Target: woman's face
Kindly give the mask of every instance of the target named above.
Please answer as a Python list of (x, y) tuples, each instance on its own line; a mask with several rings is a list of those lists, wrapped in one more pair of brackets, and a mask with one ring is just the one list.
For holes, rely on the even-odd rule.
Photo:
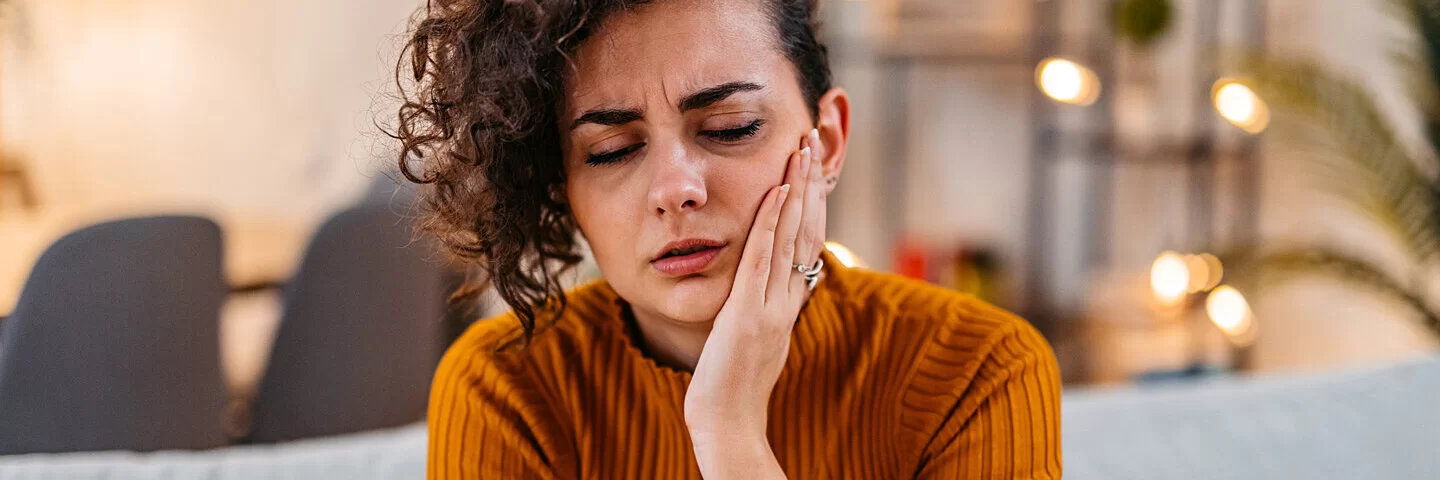
[[(773, 26), (758, 0), (676, 0), (656, 2), (613, 15), (576, 52), (559, 118), (570, 205), (606, 279), (637, 313), (687, 322), (711, 322), (729, 294), (744, 243), (763, 195), (783, 180), (787, 159), (816, 123), (805, 103), (794, 68), (779, 48)], [(815, 156), (826, 173), (837, 176), (844, 149), (844, 126), (825, 131), (825, 111), (821, 113), (822, 142)], [(843, 111), (834, 123), (844, 125)], [(837, 90), (844, 111), (844, 94)], [(834, 104), (833, 92), (825, 97)]]

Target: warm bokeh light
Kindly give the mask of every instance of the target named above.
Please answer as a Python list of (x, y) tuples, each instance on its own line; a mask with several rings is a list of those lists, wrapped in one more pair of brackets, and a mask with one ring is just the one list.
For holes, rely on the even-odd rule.
[(1247, 343), (1253, 335), (1253, 313), (1245, 297), (1237, 290), (1227, 285), (1222, 285), (1213, 290), (1206, 299), (1206, 309), (1210, 320), (1233, 340), (1237, 343)]
[(1202, 291), (1209, 278), (1209, 270), (1208, 266), (1200, 256), (1187, 254), (1182, 256), (1187, 268), (1189, 275), (1189, 281), (1187, 287), (1187, 293), (1194, 293)]
[(866, 264), (851, 250), (843, 245), (833, 241), (827, 241), (824, 245), (827, 250), (831, 252), (842, 265), (852, 268), (865, 268)]
[(1268, 126), (1269, 118), (1268, 106), (1250, 87), (1232, 79), (1220, 79), (1214, 86), (1212, 97), (1216, 109), (1223, 118), (1247, 132), (1254, 134), (1262, 132)]
[(1098, 76), (1091, 70), (1073, 61), (1057, 58), (1050, 58), (1041, 62), (1037, 68), (1037, 84), (1043, 93), (1055, 100), (1064, 103), (1080, 105), (1091, 105), (1099, 98), (1100, 84)]
[(1151, 274), (1151, 287), (1157, 300), (1164, 305), (1174, 305), (1180, 303), (1189, 291), (1190, 281), (1190, 271), (1183, 257), (1174, 252), (1165, 252), (1158, 257), (1152, 265)]
[(1224, 272), (1223, 265), (1219, 258), (1212, 254), (1207, 253), (1196, 255), (1206, 266), (1207, 278), (1198, 291), (1204, 291), (1212, 289), (1218, 286), (1223, 279)]
[(1223, 276), (1223, 266), (1217, 257), (1208, 253), (1190, 255), (1188, 254), (1182, 257), (1189, 271), (1190, 279), (1188, 286), (1188, 293), (1196, 293), (1210, 290), (1216, 287), (1220, 282)]

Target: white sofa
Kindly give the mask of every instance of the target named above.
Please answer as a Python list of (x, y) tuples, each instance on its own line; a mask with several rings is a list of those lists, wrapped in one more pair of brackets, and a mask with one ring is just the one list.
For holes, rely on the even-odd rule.
[[(1062, 413), (1066, 479), (1440, 479), (1440, 361), (1439, 357), (1405, 364), (1340, 373), (1220, 379), (1159, 387), (1066, 391)], [(272, 479), (423, 479), (426, 430), (419, 424), (403, 428), (271, 446), (242, 446), (199, 452), (160, 452), (146, 454), (111, 452), (0, 457), (0, 480), (99, 479), (203, 479), (207, 480)]]
[(27, 455), (0, 457), (0, 480), (119, 480), (142, 479), (187, 480), (245, 480), (260, 479), (283, 480), (309, 480), (424, 479), (427, 434), (424, 424), (415, 424), (401, 428), (273, 445), (245, 445), (205, 451), (166, 451), (150, 453), (108, 452)]
[(1440, 479), (1440, 356), (1404, 364), (1338, 373), (1222, 379), (1195, 384), (1148, 388), (1071, 392), (1065, 393), (1062, 434), (1067, 479)]

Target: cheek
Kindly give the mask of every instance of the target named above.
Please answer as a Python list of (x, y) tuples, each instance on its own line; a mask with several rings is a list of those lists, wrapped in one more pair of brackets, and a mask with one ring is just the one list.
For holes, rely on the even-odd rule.
[(724, 202), (734, 207), (747, 226), (752, 222), (761, 202), (771, 187), (780, 185), (784, 179), (789, 153), (779, 148), (773, 147), (745, 159), (729, 159), (722, 167), (713, 169), (710, 189), (712, 193), (721, 193), (726, 197)]
[(623, 249), (628, 245), (634, 246), (637, 233), (634, 202), (627, 196), (628, 192), (623, 189), (608, 189), (594, 187), (583, 181), (572, 180), (567, 185), (568, 199), (575, 219), (596, 258), (597, 263), (603, 267), (616, 256), (627, 254)]

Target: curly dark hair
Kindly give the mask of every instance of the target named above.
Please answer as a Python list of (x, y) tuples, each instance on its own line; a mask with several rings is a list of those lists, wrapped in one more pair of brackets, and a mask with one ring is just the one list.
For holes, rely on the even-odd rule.
[[(610, 14), (639, 6), (647, 0), (431, 0), (417, 14), (395, 72), (402, 99), (397, 125), (386, 133), (400, 141), (399, 170), (409, 181), (429, 185), (421, 193), (420, 231), (435, 234), (449, 252), (468, 264), (478, 265), (484, 276), (469, 279), (451, 297), (452, 302), (464, 300), (488, 284), (493, 285), (521, 322), (527, 342), (535, 330), (536, 310), (565, 307), (565, 294), (556, 276), (579, 263), (576, 222), (564, 197), (564, 174), (557, 121), (564, 79), (575, 51)], [(798, 81), (813, 118), (817, 114), (819, 98), (832, 87), (826, 47), (817, 40), (816, 0), (759, 0), (774, 23), (779, 47), (796, 68)]]

